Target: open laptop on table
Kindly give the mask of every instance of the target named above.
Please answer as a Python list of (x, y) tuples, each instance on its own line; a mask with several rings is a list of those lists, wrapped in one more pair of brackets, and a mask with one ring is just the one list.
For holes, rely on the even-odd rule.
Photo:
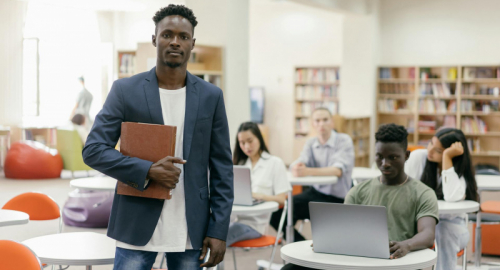
[(341, 204), (310, 202), (309, 205), (314, 247), (314, 252), (378, 258), (389, 259), (390, 255), (386, 208), (382, 206), (349, 205)]
[(233, 166), (234, 178), (234, 200), (233, 204), (236, 205), (247, 206), (251, 206), (259, 204), (265, 202), (261, 200), (257, 200), (252, 197), (251, 178), (251, 170), (247, 166), (235, 165)]

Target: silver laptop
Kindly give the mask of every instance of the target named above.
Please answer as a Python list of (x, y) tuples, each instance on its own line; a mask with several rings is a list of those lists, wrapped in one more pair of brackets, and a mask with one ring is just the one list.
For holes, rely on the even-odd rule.
[(386, 208), (383, 206), (371, 206), (310, 202), (309, 206), (313, 240), (315, 252), (357, 256), (389, 259), (390, 255)]
[(234, 178), (234, 200), (233, 204), (235, 205), (248, 206), (252, 206), (264, 202), (261, 200), (257, 200), (252, 198), (251, 177), (251, 170), (247, 166), (235, 165), (233, 166)]

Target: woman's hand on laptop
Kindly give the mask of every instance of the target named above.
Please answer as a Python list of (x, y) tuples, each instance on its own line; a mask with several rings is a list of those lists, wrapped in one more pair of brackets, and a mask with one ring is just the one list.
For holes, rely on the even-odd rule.
[(401, 258), (408, 254), (410, 252), (410, 248), (409, 244), (405, 243), (405, 241), (400, 242), (390, 241), (389, 244), (390, 250), (391, 256), (390, 254), (390, 259), (396, 259)]

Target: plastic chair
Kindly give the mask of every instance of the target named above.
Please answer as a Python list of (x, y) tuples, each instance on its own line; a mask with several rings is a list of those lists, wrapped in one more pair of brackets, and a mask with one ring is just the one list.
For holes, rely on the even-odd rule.
[(68, 170), (72, 172), (72, 175), (76, 171), (88, 171), (92, 169), (84, 163), (82, 155), (83, 144), (76, 130), (57, 129), (57, 149), (63, 159), (64, 169)]
[(39, 270), (43, 269), (39, 259), (33, 251), (26, 246), (20, 243), (14, 241), (6, 240), (0, 240), (0, 269), (5, 270), (17, 270), (21, 269), (26, 270)]
[(281, 235), (279, 232), (281, 232), (283, 227), (287, 211), (287, 204), (286, 200), (283, 207), (283, 211), (281, 216), (278, 230), (278, 234), (276, 237), (267, 235), (264, 235), (259, 238), (247, 240), (240, 241), (235, 243), (230, 246), (232, 251), (233, 258), (234, 264), (234, 269), (237, 270), (237, 264), (235, 252), (235, 248), (252, 249), (259, 249), (264, 248), (273, 247), (268, 269), (271, 269), (274, 259), (277, 247), (280, 242), (281, 244)]
[[(28, 214), (30, 220), (41, 221), (59, 219), (58, 233), (62, 233), (62, 223), (61, 212), (59, 207), (57, 203), (49, 196), (45, 194), (36, 192), (29, 192), (18, 195), (7, 202), (2, 208), (8, 210), (14, 210), (26, 213)], [(54, 266), (51, 267), (54, 269)], [(60, 265), (60, 269), (62, 268)]]

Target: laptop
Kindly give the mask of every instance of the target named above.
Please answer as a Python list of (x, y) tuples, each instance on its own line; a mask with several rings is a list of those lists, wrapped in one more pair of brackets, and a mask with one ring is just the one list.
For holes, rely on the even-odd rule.
[(234, 179), (234, 200), (233, 204), (236, 205), (247, 206), (251, 206), (259, 204), (263, 202), (262, 200), (257, 200), (252, 197), (251, 178), (251, 171), (249, 167), (245, 166), (237, 165), (233, 165)]
[(313, 240), (314, 246), (314, 252), (344, 255), (389, 259), (390, 255), (386, 208), (382, 206), (347, 205), (343, 204), (310, 202), (309, 206)]

